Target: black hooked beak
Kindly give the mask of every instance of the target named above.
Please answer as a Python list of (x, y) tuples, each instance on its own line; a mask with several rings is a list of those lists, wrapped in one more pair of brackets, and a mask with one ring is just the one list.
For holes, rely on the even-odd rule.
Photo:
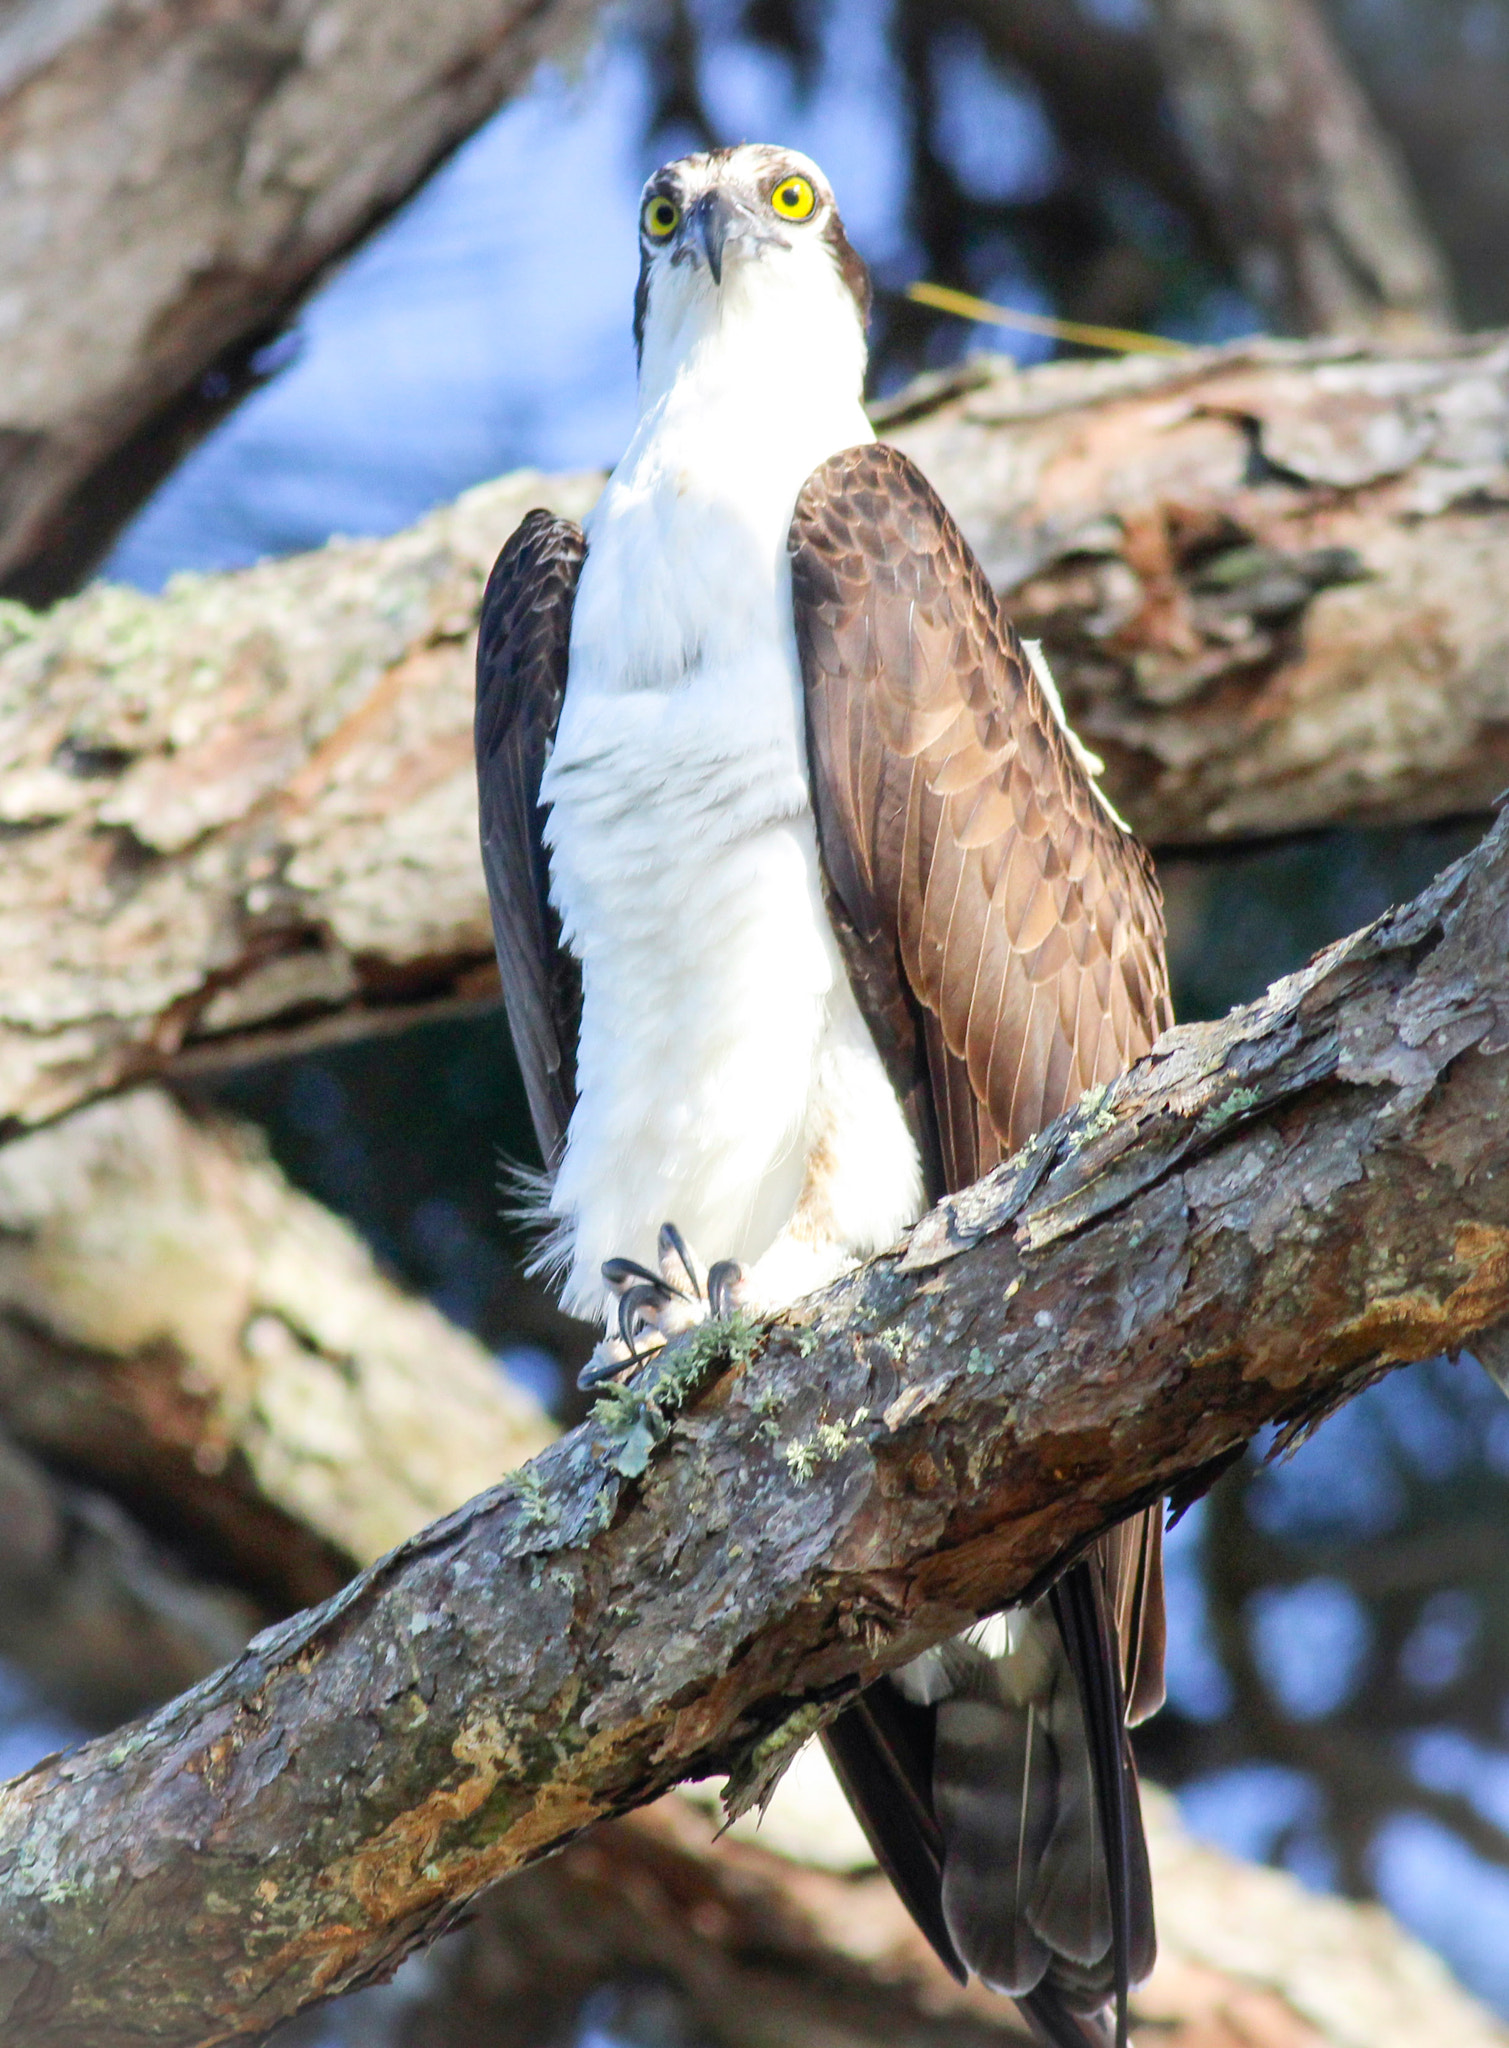
[(687, 232), (699, 237), (715, 285), (721, 285), (724, 251), (730, 239), (760, 243), (782, 239), (765, 231), (752, 212), (735, 196), (720, 188), (702, 193), (689, 210), (686, 225)]

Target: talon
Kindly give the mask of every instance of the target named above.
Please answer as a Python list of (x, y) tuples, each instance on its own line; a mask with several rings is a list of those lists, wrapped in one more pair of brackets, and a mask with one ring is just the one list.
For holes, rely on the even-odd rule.
[(747, 1276), (741, 1262), (731, 1259), (719, 1260), (710, 1270), (707, 1283), (707, 1295), (711, 1316), (716, 1320), (722, 1320), (735, 1313), (743, 1306)]
[[(638, 1325), (646, 1310), (666, 1306), (672, 1297), (669, 1289), (659, 1280), (649, 1280), (624, 1290), (618, 1300), (618, 1324), (620, 1337), (628, 1346), (632, 1357), (637, 1360), (641, 1355), (635, 1340), (638, 1333)], [(659, 1335), (650, 1325), (652, 1334)]]
[(631, 1279), (643, 1282), (660, 1292), (670, 1291), (678, 1294), (682, 1291), (661, 1275), (655, 1273), (636, 1261), (625, 1257), (614, 1257), (603, 1262), (600, 1271), (605, 1282), (617, 1294)]
[(617, 1336), (604, 1341), (621, 1355), (599, 1363), (597, 1354), (587, 1370), (594, 1376), (579, 1382), (584, 1388), (598, 1383), (709, 1317), (724, 1317), (742, 1306), (746, 1274), (737, 1260), (722, 1260), (703, 1282), (698, 1263), (680, 1229), (668, 1221), (659, 1230), (657, 1250), (661, 1271), (657, 1274), (633, 1258), (618, 1256), (604, 1260), (599, 1270), (617, 1308), (609, 1311), (610, 1325), (616, 1320)]
[[(689, 1289), (689, 1298), (695, 1299), (703, 1296), (704, 1290), (695, 1261), (683, 1235), (673, 1222), (664, 1222), (659, 1232), (658, 1252), (661, 1271), (667, 1283), (677, 1287), (677, 1292), (686, 1293)], [(681, 1289), (674, 1278), (673, 1263), (678, 1265), (687, 1282), (687, 1290)]]
[(624, 1349), (619, 1340), (604, 1338), (595, 1348), (589, 1359), (579, 1372), (576, 1383), (579, 1391), (589, 1392), (616, 1378), (628, 1368), (639, 1362), (638, 1355)]

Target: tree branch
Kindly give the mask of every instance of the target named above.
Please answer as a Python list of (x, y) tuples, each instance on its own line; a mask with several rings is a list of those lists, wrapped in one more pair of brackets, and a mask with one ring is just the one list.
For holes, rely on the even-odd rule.
[[(368, 1031), (497, 989), (477, 848), (471, 746), (471, 640), (484, 577), (500, 544), (531, 503), (584, 513), (599, 480), (521, 475), (480, 489), (406, 534), (177, 585), (161, 599), (100, 587), (42, 617), (12, 610), (0, 617), (0, 716), (5, 734), (0, 936), (10, 968), (0, 1000), (0, 1118), (34, 1123), (133, 1076), (245, 1060), (331, 1031)], [(881, 425), (935, 477), (1025, 630), (1045, 638), (1072, 714), (1108, 763), (1108, 790), (1147, 838), (1165, 846), (1284, 832), (1341, 819), (1414, 820), (1484, 808), (1509, 781), (1509, 636), (1498, 594), (1509, 582), (1509, 343), (1492, 337), (1420, 355), (1271, 345), (1166, 364), (1062, 365), (1023, 375), (984, 367), (882, 411)]]
[(353, 1230), (286, 1183), (246, 1126), (190, 1119), (158, 1090), (143, 1089), (91, 1105), (0, 1150), (0, 1427), (48, 1465), (105, 1488), (207, 1570), (256, 1592), (279, 1615), (335, 1592), (348, 1576), (542, 1447), (553, 1431), (536, 1404), (508, 1382), (479, 1344), (381, 1275)]
[(582, 39), (598, 12), (596, 0), (430, 0), (418, 11), (403, 0), (367, 0), (357, 9), (256, 0), (175, 0), (145, 8), (116, 1), (64, 9), (51, 0), (12, 0), (0, 29), (0, 421), (0, 589), (43, 602), (74, 586), (103, 552), (115, 530), (183, 454), (257, 379), (256, 356), (326, 267), (412, 192), (444, 155), (527, 80), (540, 57)]
[(1509, 819), (1425, 893), (1220, 1024), (1184, 1028), (978, 1187), (946, 1201), (904, 1243), (767, 1329), (714, 1328), (674, 1349), (525, 1471), (416, 1538), (322, 1607), (256, 1639), (240, 1660), (143, 1724), (17, 1779), (0, 1801), (0, 2022), (24, 2048), (104, 2048), (128, 2010), (139, 2039), (166, 2044), (226, 2040), (384, 1970), (491, 1882), (686, 1776), (728, 1769), (748, 1797), (854, 1682), (901, 1663), (975, 1614), (1038, 1589), (1066, 1553), (1139, 1502), (1194, 1483), (1267, 1421), (1309, 1424), (1390, 1366), (1463, 1345), (1509, 1310), (1509, 954)]

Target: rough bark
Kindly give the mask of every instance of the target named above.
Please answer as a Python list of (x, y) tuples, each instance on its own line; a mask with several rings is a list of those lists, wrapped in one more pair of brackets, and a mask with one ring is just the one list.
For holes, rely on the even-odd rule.
[[(160, 599), (99, 587), (41, 617), (15, 609), (0, 616), (0, 826), (8, 835), (0, 892), (0, 1120), (37, 1121), (130, 1077), (250, 1057), (330, 1031), (365, 1031), (497, 988), (476, 838), (471, 749), (471, 637), (487, 567), (522, 512), (537, 501), (580, 516), (599, 481), (523, 474), (483, 488), (394, 540), (333, 547), (235, 575), (181, 581)], [(1509, 585), (1509, 343), (1494, 337), (1419, 354), (1267, 345), (1170, 364), (1063, 365), (1020, 375), (984, 364), (885, 409), (880, 424), (936, 479), (1025, 630), (1044, 636), (1072, 714), (1106, 759), (1110, 794), (1154, 844), (1199, 844), (1350, 820), (1399, 821), (1481, 810), (1509, 781), (1509, 627), (1497, 594)]]
[[(603, 1828), (490, 1893), (458, 1954), (444, 1956), (441, 1987), (405, 2038), (424, 2048), (540, 2048), (577, 2039), (585, 2001), (614, 2033), (619, 2011), (601, 2007), (615, 1993), (629, 2018), (648, 2004), (663, 2023), (653, 2036), (740, 2048), (990, 2048), (1027, 2039), (1013, 2005), (977, 1987), (960, 1987), (945, 1973), (871, 1859), (835, 1787), (825, 1799), (803, 1752), (800, 1806), (794, 1815), (780, 1788), (767, 1823), (714, 1843), (714, 1819), (676, 1795)], [(1451, 1983), (1443, 1966), (1376, 1909), (1317, 1898), (1286, 1875), (1252, 1868), (1188, 1839), (1166, 1796), (1148, 1788), (1143, 1796), (1159, 1911), (1160, 1955), (1156, 1972), (1132, 2001), (1138, 2038), (1174, 2048), (1413, 2048), (1450, 2041), (1454, 2048), (1503, 2048), (1509, 2034)]]
[(1310, 1423), (1392, 1365), (1461, 1346), (1509, 1313), (1509, 954), (1509, 819), (1429, 890), (1220, 1024), (1183, 1028), (977, 1188), (949, 1199), (900, 1246), (768, 1328), (714, 1327), (673, 1350), (515, 1478), (424, 1532), (321, 1608), (256, 1638), (240, 1660), (149, 1720), (17, 1779), (0, 1801), (0, 2022), (24, 2048), (87, 2048), (116, 2039), (122, 2011), (143, 2043), (224, 2041), (388, 1968), (494, 1880), (688, 1776), (728, 1769), (747, 1800), (853, 1683), (908, 1659), (976, 1614), (1026, 1594), (1091, 1533), (1150, 1497), (1199, 1484), (1265, 1422)]
[(146, 7), (127, 0), (18, 0), (0, 26), (0, 587), (36, 601), (72, 588), (102, 552), (113, 532), (171, 465), (254, 382), (256, 356), (321, 272), (418, 185), (440, 158), (526, 80), (540, 56), (579, 41), (596, 18), (597, 0), (401, 0), (174, 0)]
[(249, 1589), (279, 1614), (334, 1593), (350, 1574), (539, 1450), (553, 1430), (535, 1403), (508, 1383), (479, 1344), (379, 1274), (355, 1232), (285, 1183), (247, 1127), (192, 1121), (158, 1090), (143, 1090), (97, 1103), (0, 1151), (0, 1427), (46, 1465), (104, 1489), (205, 1571)]
[(1415, 337), (1451, 326), (1449, 285), (1444, 261), (1422, 217), (1403, 164), (1353, 76), (1314, 0), (1155, 0), (1154, 12), (1167, 87), (1188, 155), (1197, 168), (1246, 290), (1282, 331), (1298, 335), (1379, 333)]

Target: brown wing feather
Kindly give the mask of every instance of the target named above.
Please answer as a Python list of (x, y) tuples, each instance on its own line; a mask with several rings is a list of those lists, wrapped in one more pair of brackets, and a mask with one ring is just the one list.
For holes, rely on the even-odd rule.
[(488, 581), (479, 622), (475, 735), (482, 854), (501, 978), (514, 1043), (543, 1160), (552, 1165), (559, 1150), (575, 1100), (575, 1059), (581, 1007), (580, 967), (561, 943), (560, 923), (550, 903), (538, 787), (564, 695), (575, 590), (587, 547), (577, 524), (539, 509), (530, 512), (503, 547)]
[[(1160, 891), (1144, 849), (1103, 806), (974, 555), (924, 477), (898, 449), (875, 443), (837, 454), (812, 474), (799, 499), (790, 535), (794, 609), (806, 689), (815, 802), (828, 882), (862, 944), (887, 954), (915, 1017), (906, 1076), (925, 1062), (941, 1103), (960, 1079), (987, 1112), (976, 1155), (956, 1159), (951, 1184), (977, 1178), (990, 1132), (1008, 1154), (1076, 1100), (1138, 1058), (1171, 1021)], [(927, 1033), (924, 1012), (942, 1029)]]
[[(898, 449), (875, 443), (835, 455), (807, 480), (790, 533), (794, 613), (807, 698), (810, 760), (825, 875), (861, 1003), (902, 1097), (914, 1108), (936, 1195), (974, 1180), (1094, 1087), (1128, 1067), (1171, 1021), (1161, 896), (1147, 853), (1102, 804), (970, 547), (920, 471)], [(1116, 1616), (1149, 1630), (1146, 1655), (1128, 1654), (1129, 1696), (1140, 1706), (1156, 1687), (1162, 1624), (1157, 1571), (1140, 1567), (1154, 1540), (1144, 1536), (1107, 1558)], [(1134, 1601), (1122, 1591), (1126, 1571), (1145, 1589)]]
[[(875, 443), (837, 454), (811, 475), (798, 500), (790, 535), (794, 616), (805, 687), (813, 793), (828, 896), (861, 1006), (920, 1139), (933, 1197), (973, 1181), (1079, 1099), (1141, 1057), (1171, 1020), (1161, 895), (1147, 853), (1103, 804), (980, 566), (926, 479), (899, 450)], [(1154, 1507), (1113, 1531), (1098, 1545), (1129, 1719), (1141, 1720), (1162, 1698), (1161, 1512)]]

